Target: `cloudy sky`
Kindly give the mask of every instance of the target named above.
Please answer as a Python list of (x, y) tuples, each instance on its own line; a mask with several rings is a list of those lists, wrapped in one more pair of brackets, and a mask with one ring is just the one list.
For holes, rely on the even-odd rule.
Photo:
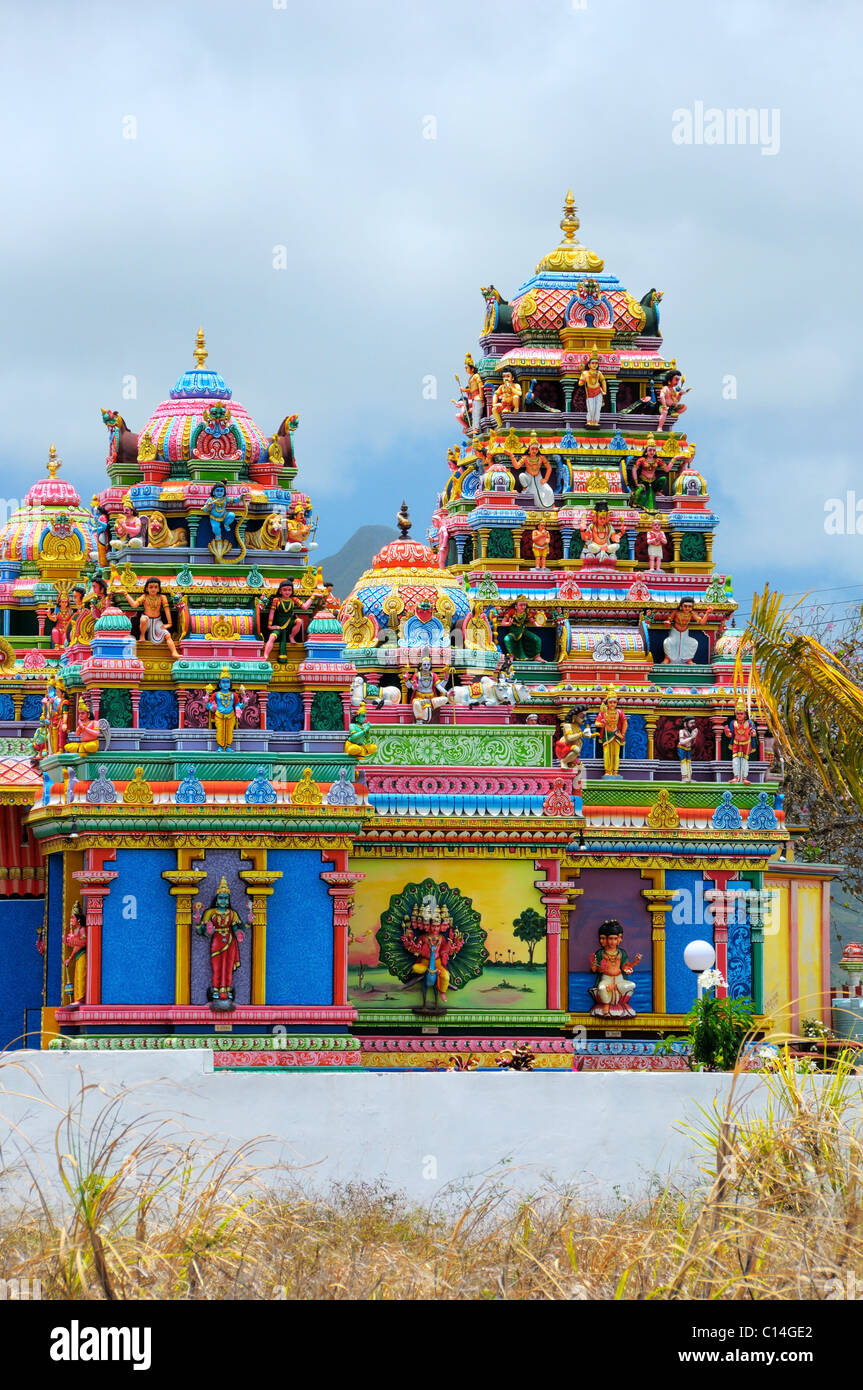
[[(479, 285), (493, 282), (508, 298), (559, 239), (560, 202), (571, 185), (580, 210), (582, 239), (638, 298), (652, 285), (663, 289), (662, 332), (693, 386), (686, 424), (722, 522), (715, 553), (742, 603), (768, 579), (792, 593), (813, 587), (828, 603), (863, 597), (863, 535), (825, 533), (825, 504), (858, 489), (863, 512), (852, 344), (859, 294), (853, 257), (860, 220), (860, 125), (855, 103), (863, 12), (858, 3), (738, 0), (657, 8), (640, 0), (439, 0), (434, 4), (221, 0), (73, 5), (42, 2), (6, 11), (0, 66), (2, 139), (0, 453), (7, 506), (40, 473), (52, 439), (83, 495), (102, 483), (107, 438), (99, 407), (117, 407), (138, 430), (190, 360), (197, 324), (205, 325), (211, 360), (265, 431), (296, 410), (299, 479), (320, 509), (322, 554), (337, 548), (361, 522), (390, 522), (404, 494), (423, 530), (457, 430), (452, 418), (452, 378), (483, 324)], [(701, 108), (764, 110), (765, 138), (751, 145), (677, 143), (674, 128)], [(437, 399), (422, 390), (428, 376), (438, 379)]]

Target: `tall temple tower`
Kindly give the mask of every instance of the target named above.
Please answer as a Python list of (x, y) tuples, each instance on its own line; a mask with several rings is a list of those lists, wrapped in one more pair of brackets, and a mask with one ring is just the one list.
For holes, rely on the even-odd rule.
[(310, 497), (296, 488), (295, 415), (264, 434), (211, 366), (202, 329), (188, 367), (139, 433), (106, 409), (108, 485), (85, 507), (55, 458), (0, 534), (0, 782), (8, 845), (22, 845), (0, 909), (14, 963), (0, 1042), (39, 1035), (44, 1045), (79, 1048), (216, 1046), (220, 1066), (431, 1066), (458, 1052), (493, 1064), (501, 1048), (524, 1043), (542, 1066), (684, 1066), (682, 1056), (655, 1057), (655, 1040), (679, 1029), (697, 988), (683, 951), (695, 937), (710, 941), (728, 993), (751, 996), (766, 1020), (805, 984), (810, 1014), (829, 1008), (825, 877), (812, 865), (802, 877), (776, 858), (788, 841), (766, 723), (749, 703), (731, 579), (713, 568), (715, 517), (689, 432), (687, 377), (662, 345), (659, 290), (635, 299), (582, 243), (572, 194), (564, 204), (561, 241), (508, 302), (490, 285), (478, 349), (466, 357), (458, 407), (459, 440), (449, 450), (426, 539), (417, 539), (404, 503), (398, 539), (381, 549), (349, 595), (337, 600), (314, 562), (316, 522)]

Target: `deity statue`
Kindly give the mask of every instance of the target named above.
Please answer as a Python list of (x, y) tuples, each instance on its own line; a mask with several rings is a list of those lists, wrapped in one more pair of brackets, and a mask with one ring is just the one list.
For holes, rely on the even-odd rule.
[(566, 718), (561, 720), (560, 735), (554, 746), (555, 755), (559, 758), (562, 767), (573, 769), (581, 767), (581, 754), (584, 738), (595, 737), (594, 732), (590, 727), (589, 720), (583, 707), (571, 710)]
[(492, 399), (492, 415), (497, 426), (501, 428), (503, 414), (517, 413), (520, 408), (522, 388), (515, 380), (511, 370), (504, 369), (501, 382), (495, 390)]
[(692, 751), (698, 736), (698, 728), (696, 719), (690, 718), (683, 723), (678, 731), (677, 748), (677, 755), (680, 761), (681, 782), (692, 782)]
[(596, 983), (589, 991), (595, 1001), (591, 1014), (601, 1017), (634, 1017), (635, 1011), (628, 1002), (635, 989), (635, 983), (628, 978), (642, 959), (640, 952), (631, 961), (621, 946), (623, 932), (620, 922), (615, 919), (609, 919), (602, 923), (598, 931), (599, 949), (593, 953), (590, 959), (590, 970), (598, 977)]
[(127, 548), (143, 548), (145, 536), (145, 524), (137, 513), (128, 493), (122, 502), (122, 512), (115, 520), (113, 524), (114, 538), (110, 543), (110, 548), (115, 551)]
[(42, 703), (42, 718), (47, 728), (48, 751), (53, 755), (64, 751), (68, 732), (68, 701), (62, 675), (52, 672), (48, 678), (45, 694)]
[(98, 496), (93, 494), (90, 508), (92, 533), (96, 544), (98, 559), (100, 566), (106, 565), (108, 561), (108, 554), (111, 538), (109, 517), (106, 511), (99, 505)]
[(599, 427), (603, 399), (607, 391), (607, 385), (605, 377), (599, 369), (599, 358), (595, 349), (584, 362), (584, 369), (579, 376), (578, 385), (585, 387), (586, 405), (586, 425), (592, 427)]
[(84, 699), (79, 697), (77, 709), (77, 717), (75, 730), (67, 736), (64, 752), (77, 754), (82, 757), (99, 752), (101, 739), (105, 739), (104, 746), (106, 750), (110, 745), (110, 726), (107, 720), (93, 717)]
[(464, 365), (467, 373), (467, 382), (463, 388), (456, 374), (456, 380), (466, 407), (466, 412), (469, 417), (471, 429), (474, 433), (478, 431), (482, 417), (484, 405), (484, 392), (482, 379), (470, 354), (466, 354)]
[(643, 453), (632, 463), (629, 476), (632, 503), (638, 507), (642, 507), (651, 512), (655, 510), (656, 496), (660, 493), (668, 495), (668, 471), (673, 461), (660, 458), (652, 433), (648, 438)]
[(245, 934), (239, 914), (232, 908), (227, 880), (223, 874), (219, 883), (212, 907), (205, 911), (201, 902), (195, 903), (193, 909), (193, 926), (199, 935), (210, 939), (211, 986), (208, 990), (208, 998), (214, 1008), (231, 1008), (234, 999), (233, 976), (241, 964), (239, 945), (244, 939)]
[(247, 694), (244, 686), (239, 686), (239, 693), (234, 692), (228, 666), (224, 666), (221, 671), (217, 689), (211, 685), (206, 686), (206, 705), (213, 717), (217, 747), (220, 752), (229, 752), (232, 746), (238, 717), (247, 703)]
[(174, 660), (180, 660), (180, 654), (171, 635), (172, 612), (168, 597), (162, 592), (161, 581), (157, 578), (148, 578), (144, 583), (144, 593), (140, 599), (132, 599), (126, 589), (121, 589), (131, 610), (141, 608), (140, 625), (140, 640), (158, 645), (164, 643), (168, 648)]
[(542, 455), (539, 440), (534, 430), (529, 439), (527, 452), (517, 461), (512, 453), (507, 450), (518, 476), (520, 485), (530, 506), (536, 509), (545, 510), (554, 507), (554, 493), (549, 481), (552, 470), (550, 462)]
[(63, 937), (63, 944), (66, 949), (63, 958), (63, 965), (65, 977), (64, 992), (67, 1003), (83, 1003), (86, 997), (87, 929), (85, 916), (80, 901), (73, 905), (68, 925)]
[(294, 584), (291, 579), (281, 581), (271, 600), (267, 614), (267, 623), (269, 634), (263, 652), (263, 659), (268, 661), (277, 639), (279, 644), (279, 662), (284, 665), (287, 661), (287, 644), (301, 642), (303, 638), (302, 612), (310, 611), (312, 603), (311, 598), (302, 603), (295, 597)]
[(539, 635), (529, 630), (530, 614), (526, 595), (522, 594), (517, 596), (513, 604), (506, 609), (501, 618), (501, 624), (508, 626), (510, 630), (504, 639), (503, 643), (506, 653), (516, 661), (541, 661), (541, 640)]
[(104, 614), (111, 605), (111, 600), (108, 585), (101, 575), (96, 574), (91, 578), (89, 590), (84, 596), (83, 605), (85, 610), (77, 626), (76, 636), (78, 641), (88, 641), (92, 639), (95, 622)]
[(616, 561), (622, 533), (615, 530), (610, 516), (607, 502), (599, 501), (583, 518), (580, 533), (583, 541), (582, 558)]
[(665, 374), (664, 383), (659, 392), (659, 399), (661, 408), (657, 427), (660, 432), (664, 429), (667, 417), (671, 412), (675, 419), (684, 413), (687, 408), (682, 402), (682, 396), (688, 393), (691, 388), (683, 388), (683, 376), (678, 370), (671, 370)]
[[(427, 893), (418, 909), (414, 908), (410, 917), (404, 917), (401, 941), (407, 951), (418, 958), (411, 971), (418, 976), (422, 991), (422, 1006), (417, 1012), (440, 1013), (446, 1010), (446, 995), (451, 981), (447, 964), (465, 945), (465, 938), (454, 925), (448, 907), (439, 905), (433, 893)], [(432, 1006), (428, 1006), (428, 990), (432, 990)]]
[(730, 782), (748, 785), (749, 760), (753, 746), (757, 739), (757, 730), (753, 721), (748, 717), (746, 701), (741, 698), (736, 701), (733, 719), (725, 726), (724, 731), (731, 741), (732, 766), (733, 774)]
[(551, 536), (544, 522), (540, 522), (539, 526), (535, 527), (532, 532), (531, 539), (532, 548), (534, 553), (534, 563), (533, 568), (538, 570), (545, 569)]
[(448, 694), (445, 684), (434, 675), (430, 651), (427, 647), (422, 650), (418, 666), (412, 675), (408, 674), (407, 682), (413, 692), (412, 707), (414, 719), (417, 723), (430, 724), (434, 713), (448, 703)]
[(610, 686), (594, 721), (601, 741), (605, 777), (618, 778), (621, 753), (625, 742), (628, 723), (627, 716), (618, 707), (616, 690)]
[(360, 760), (373, 756), (377, 751), (372, 727), (366, 716), (366, 706), (365, 701), (361, 701), (349, 726), (348, 734), (344, 747), (345, 753)]
[(59, 656), (66, 645), (70, 629), (73, 625), (74, 615), (70, 594), (66, 588), (60, 588), (56, 602), (49, 609), (48, 616), (52, 624), (51, 636), (52, 652), (53, 656)]
[(313, 529), (306, 519), (306, 514), (302, 503), (298, 502), (286, 516), (284, 525), (285, 537), (285, 550), (290, 553), (306, 552), (313, 548), (317, 548), (317, 542), (308, 538), (313, 534)]
[(667, 541), (667, 537), (662, 527), (658, 515), (649, 516), (646, 535), (649, 572), (661, 572), (663, 553), (663, 548)]
[(713, 610), (710, 606), (700, 613), (695, 610), (694, 598), (684, 594), (668, 620), (670, 630), (663, 642), (664, 659), (663, 664), (673, 663), (692, 664), (698, 649), (697, 640), (689, 634), (689, 627), (693, 622), (703, 623), (708, 620)]
[[(218, 562), (222, 562), (232, 548), (231, 531), (238, 519), (238, 514), (229, 509), (227, 497), (227, 481), (223, 480), (213, 484), (209, 497), (203, 508), (203, 513), (209, 516), (213, 537), (207, 546)], [(237, 540), (240, 561), (245, 553), (245, 544), (238, 527)]]

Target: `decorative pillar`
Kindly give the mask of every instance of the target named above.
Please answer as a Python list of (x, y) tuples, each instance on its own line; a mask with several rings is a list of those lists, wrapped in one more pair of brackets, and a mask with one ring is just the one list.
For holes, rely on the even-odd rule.
[(560, 526), (560, 532), (562, 539), (562, 558), (567, 561), (570, 559), (570, 547), (574, 532), (574, 528), (567, 526)]
[(303, 731), (308, 733), (311, 729), (311, 710), (314, 691), (303, 690), (302, 694), (303, 710)]
[(350, 691), (340, 691), (343, 710), (343, 725), (346, 733), (349, 729), (352, 712), (351, 698)]
[[(704, 877), (714, 883), (714, 888), (705, 892), (705, 900), (711, 906), (713, 921), (713, 943), (716, 955), (715, 967), (721, 972), (723, 979), (727, 981), (728, 955), (728, 902), (727, 884), (732, 875), (730, 871), (704, 869)], [(727, 986), (717, 987), (716, 998), (727, 998)]]
[(713, 557), (713, 542), (714, 538), (712, 530), (702, 532), (705, 544), (705, 562), (712, 567)]
[(564, 410), (566, 414), (571, 413), (572, 399), (576, 384), (576, 380), (565, 380), (562, 382), (564, 398)]
[(489, 535), (489, 528), (480, 528), (479, 534), (480, 540), (480, 554), (479, 558), (483, 560), (487, 559), (487, 550)]
[(629, 526), (626, 530), (626, 536), (629, 553), (629, 559), (634, 562), (636, 557), (636, 528)]
[(648, 760), (653, 760), (655, 756), (655, 735), (658, 722), (658, 715), (654, 710), (644, 715), (648, 743), (647, 744), (647, 756)]
[(567, 906), (567, 887), (560, 879), (560, 861), (555, 859), (535, 860), (535, 867), (546, 875), (544, 879), (534, 881), (536, 888), (540, 890), (542, 902), (546, 909), (546, 1007), (550, 1010), (561, 1010), (561, 911)]
[(189, 695), (189, 691), (184, 689), (177, 690), (178, 710), (178, 728), (183, 729), (185, 726), (185, 711)]
[(714, 735), (714, 761), (721, 762), (722, 753), (721, 744), (724, 722), (723, 716), (711, 716), (710, 720)]
[(616, 380), (610, 380), (607, 382), (608, 388), (610, 412), (615, 415), (617, 411), (617, 401), (619, 386), (620, 383)]
[(196, 541), (197, 533), (201, 518), (197, 516), (190, 515), (187, 519), (187, 523), (189, 528), (189, 548), (193, 550), (196, 546)]
[(455, 534), (455, 540), (457, 555), (457, 563), (461, 566), (464, 562), (464, 551), (467, 537), (464, 532), (459, 532)]
[(758, 756), (760, 761), (767, 762), (765, 747), (765, 739), (767, 732), (767, 726), (766, 721), (757, 718), (756, 723), (758, 746)]
[(90, 705), (93, 719), (99, 719), (99, 714), (102, 689), (98, 687), (93, 687), (90, 691)]
[(15, 721), (21, 720), (21, 712), (25, 694), (24, 690), (19, 692), (13, 692), (12, 698), (13, 700), (13, 713)]
[(139, 729), (139, 708), (141, 696), (141, 689), (130, 689), (132, 712), (132, 728)]
[(655, 1013), (662, 1014), (666, 1013), (666, 944), (665, 915), (672, 907), (673, 890), (666, 889), (664, 885), (664, 870), (657, 870), (652, 874), (656, 887), (649, 889), (642, 889), (642, 895), (647, 901), (652, 923), (652, 964), (653, 986), (653, 1009)]
[(101, 982), (103, 899), (109, 894), (111, 882), (118, 877), (118, 871), (104, 868), (105, 861), (114, 861), (117, 853), (112, 849), (90, 849), (85, 852), (83, 870), (73, 871), (72, 877), (81, 884), (81, 895), (84, 907), (87, 931), (86, 983), (85, 1002), (89, 1005), (101, 1004)]
[(365, 879), (365, 874), (348, 871), (348, 849), (322, 851), (322, 860), (335, 864), (334, 870), (321, 872), (320, 878), (328, 885), (328, 891), (333, 901), (334, 950), (333, 955), (333, 1006), (346, 1006), (348, 1002), (348, 947), (349, 925), (354, 906), (354, 897), (357, 884)]
[(672, 565), (674, 573), (677, 573), (681, 560), (680, 552), (682, 537), (682, 532), (678, 530), (673, 530), (669, 533), (672, 541), (673, 547)]
[(266, 866), (267, 850), (253, 851), (255, 868), (250, 870), (239, 870), (239, 876), (246, 884), (246, 890), (252, 904), (252, 971), (250, 999), (252, 1005), (264, 1006), (266, 999), (266, 971), (267, 899), (272, 893), (274, 883), (283, 876), (281, 871), (267, 871)]
[(188, 1005), (190, 1001), (190, 950), (192, 923), (192, 901), (197, 895), (199, 886), (207, 877), (206, 870), (195, 870), (190, 866), (195, 858), (200, 859), (204, 852), (200, 850), (177, 849), (178, 869), (163, 871), (161, 876), (170, 884), (170, 894), (176, 898), (176, 933), (175, 1004)]
[(525, 528), (523, 527), (515, 527), (512, 531), (514, 546), (514, 558), (517, 563), (521, 561), (522, 557), (521, 552), (521, 543)]

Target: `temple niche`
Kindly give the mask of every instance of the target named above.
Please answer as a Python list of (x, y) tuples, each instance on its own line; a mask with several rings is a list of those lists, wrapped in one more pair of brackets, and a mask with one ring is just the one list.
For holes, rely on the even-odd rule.
[[(324, 531), (302, 463), (300, 416), (283, 407), (262, 429), (212, 363), (203, 328), (173, 387), (138, 421), (104, 408), (105, 482), (88, 503), (62, 474), (57, 451), (0, 532), (0, 792), (10, 974), (0, 1043), (20, 1038), (62, 1048), (219, 1046), (219, 1066), (430, 1067), (463, 1052), (493, 1066), (504, 1043), (530, 1049), (539, 1067), (685, 1067), (680, 1051), (657, 1057), (655, 1040), (679, 1031), (697, 987), (682, 952), (694, 936), (711, 941), (727, 994), (753, 996), (758, 1011), (826, 1016), (830, 989), (822, 917), (829, 868), (789, 869), (782, 792), (766, 718), (745, 696), (748, 663), (731, 576), (716, 569), (709, 477), (722, 460), (696, 460), (697, 385), (665, 343), (666, 302), (657, 287), (629, 289), (582, 240), (573, 194), (565, 196), (559, 239), (509, 295), (486, 283), (475, 345), (452, 344), (459, 371), (452, 436), (430, 496), (406, 470), (396, 538), (372, 556), (349, 593), (337, 594), (315, 558)], [(780, 929), (766, 931), (763, 905), (770, 893), (780, 905)]]

